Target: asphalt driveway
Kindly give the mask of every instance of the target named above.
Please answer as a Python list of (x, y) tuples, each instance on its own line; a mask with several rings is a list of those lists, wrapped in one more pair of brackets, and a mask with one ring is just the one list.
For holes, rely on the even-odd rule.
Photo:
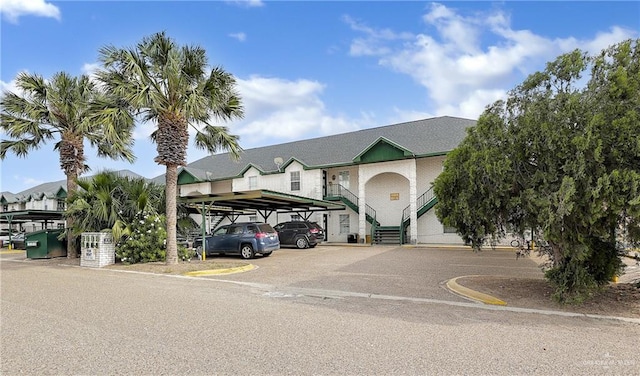
[(638, 324), (601, 318), (551, 315), (483, 306), (449, 293), (441, 284), (450, 278), (471, 274), (542, 276), (532, 259), (516, 260), (512, 251), (499, 251), (476, 254), (467, 250), (387, 247), (321, 246), (311, 250), (286, 249), (252, 261), (258, 268), (247, 272), (223, 276), (189, 277), (86, 268), (25, 259), (23, 254), (2, 254), (0, 265), (0, 295), (2, 334), (0, 341), (0, 374), (69, 375), (73, 374), (198, 375), (323, 375), (528, 374), (638, 374), (637, 352)]

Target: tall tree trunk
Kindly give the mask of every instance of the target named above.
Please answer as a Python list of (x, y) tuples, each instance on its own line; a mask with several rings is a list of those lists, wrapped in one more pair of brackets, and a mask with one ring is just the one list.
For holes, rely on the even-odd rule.
[[(84, 154), (83, 136), (75, 134), (71, 131), (62, 133), (59, 149), (60, 157), (60, 165), (67, 178), (67, 206), (69, 203), (69, 197), (73, 195), (77, 189), (77, 179), (79, 175), (86, 170)], [(72, 230), (74, 226), (74, 219), (70, 217), (66, 219), (67, 237), (67, 258), (72, 259), (77, 258), (78, 250), (76, 244), (76, 237), (72, 235)]]
[[(76, 237), (72, 235), (72, 230), (74, 226), (74, 218), (70, 216), (66, 218), (67, 238), (67, 258), (72, 259), (77, 258), (78, 250), (76, 244)], [(66, 205), (68, 208), (69, 202), (69, 198), (71, 194), (77, 190), (77, 173), (72, 173), (67, 174), (67, 194)]]
[(177, 241), (177, 201), (177, 165), (173, 164), (166, 164), (166, 180), (165, 184), (166, 190), (166, 225), (167, 235), (166, 264), (178, 264)]

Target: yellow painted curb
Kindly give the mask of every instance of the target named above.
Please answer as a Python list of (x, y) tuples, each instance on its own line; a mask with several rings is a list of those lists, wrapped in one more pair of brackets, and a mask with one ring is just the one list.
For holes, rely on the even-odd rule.
[(458, 284), (456, 280), (464, 277), (456, 277), (447, 281), (446, 285), (449, 289), (458, 294), (474, 300), (479, 301), (486, 304), (507, 306), (507, 303), (501, 300), (490, 295), (479, 292), (465, 287)]
[(188, 276), (193, 276), (198, 277), (196, 276), (217, 275), (222, 275), (238, 273), (247, 271), (255, 269), (255, 266), (252, 264), (250, 264), (245, 266), (233, 268), (218, 269), (206, 270), (202, 270), (184, 273), (183, 275)]
[(6, 249), (8, 250), (4, 250), (0, 251), (0, 254), (13, 254), (24, 253), (27, 251), (23, 250), (12, 250)]

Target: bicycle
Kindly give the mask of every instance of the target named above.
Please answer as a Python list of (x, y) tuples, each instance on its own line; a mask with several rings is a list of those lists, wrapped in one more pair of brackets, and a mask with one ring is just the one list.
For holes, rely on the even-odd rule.
[(530, 256), (530, 251), (529, 242), (526, 242), (525, 245), (518, 239), (515, 239), (510, 242), (510, 244), (513, 248), (517, 248), (516, 251), (516, 259), (518, 259), (521, 257)]

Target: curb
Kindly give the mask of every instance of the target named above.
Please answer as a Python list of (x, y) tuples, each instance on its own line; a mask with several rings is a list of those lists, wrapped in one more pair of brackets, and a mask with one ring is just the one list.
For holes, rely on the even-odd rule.
[(201, 270), (184, 273), (181, 275), (195, 277), (213, 275), (225, 275), (238, 273), (247, 271), (252, 270), (256, 268), (256, 265), (250, 264), (245, 266), (232, 268), (219, 269), (205, 270)]
[(447, 281), (446, 285), (448, 289), (457, 294), (468, 298), (474, 300), (478, 301), (485, 304), (505, 306), (507, 305), (507, 303), (497, 298), (490, 295), (486, 294), (464, 287), (457, 283), (457, 279), (465, 277), (466, 276), (460, 276)]
[(16, 250), (2, 249), (0, 252), (0, 254), (15, 254), (24, 253), (27, 251), (23, 250)]

